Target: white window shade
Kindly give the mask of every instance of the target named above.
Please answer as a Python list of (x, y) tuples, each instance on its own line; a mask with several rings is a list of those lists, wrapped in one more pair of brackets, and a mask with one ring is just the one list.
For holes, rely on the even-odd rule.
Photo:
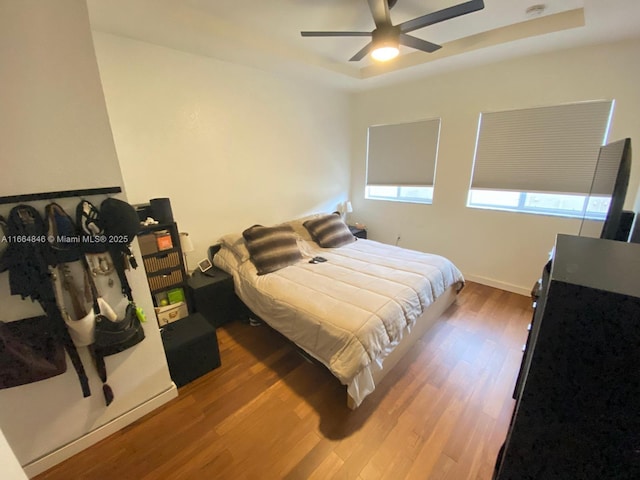
[(440, 118), (401, 124), (370, 126), (368, 130), (367, 181), (367, 186), (393, 185), (398, 186), (433, 186), (438, 146), (438, 142), (440, 127)]
[(471, 189), (509, 190), (516, 191), (572, 193), (589, 193), (591, 186), (600, 146), (604, 143), (613, 103), (607, 100), (481, 114), (472, 179)]

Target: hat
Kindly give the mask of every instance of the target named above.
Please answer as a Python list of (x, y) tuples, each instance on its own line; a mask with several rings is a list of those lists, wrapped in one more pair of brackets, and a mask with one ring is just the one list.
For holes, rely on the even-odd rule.
[(115, 198), (108, 198), (101, 203), (100, 212), (100, 216), (104, 230), (110, 244), (121, 244), (123, 247), (131, 243), (140, 230), (140, 223), (137, 212), (133, 206), (126, 202)]

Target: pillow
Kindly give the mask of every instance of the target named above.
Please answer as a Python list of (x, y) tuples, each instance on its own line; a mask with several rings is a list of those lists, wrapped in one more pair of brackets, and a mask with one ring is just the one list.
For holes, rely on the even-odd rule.
[(283, 225), (274, 227), (266, 227), (259, 225), (255, 225), (242, 232), (251, 259), (257, 270), (258, 276), (276, 271), (299, 261), (302, 257), (298, 248), (296, 237), (291, 227)]
[(236, 256), (239, 263), (242, 263), (250, 258), (250, 254), (247, 248), (246, 243), (244, 239), (240, 233), (234, 233), (232, 234), (228, 234), (224, 236), (219, 239), (219, 243), (227, 247)]
[(324, 248), (333, 248), (342, 246), (354, 242), (355, 238), (351, 233), (347, 226), (338, 215), (334, 214), (322, 216), (316, 219), (308, 220), (303, 224), (317, 243)]
[(317, 214), (308, 215), (304, 217), (299, 218), (285, 222), (280, 225), (288, 225), (293, 229), (294, 233), (298, 235), (301, 239), (309, 241), (313, 240), (309, 233), (307, 229), (303, 226), (306, 221), (319, 218), (321, 216), (326, 215), (326, 213), (315, 213)]

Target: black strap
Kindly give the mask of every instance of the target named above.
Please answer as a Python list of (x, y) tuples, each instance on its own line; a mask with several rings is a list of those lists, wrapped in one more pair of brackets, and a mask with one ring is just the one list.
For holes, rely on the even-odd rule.
[[(103, 393), (106, 406), (108, 406), (112, 403), (114, 396), (112, 389), (107, 383), (107, 375), (106, 366), (103, 355), (98, 352), (93, 344), (88, 347), (88, 349), (93, 359), (96, 370), (103, 384)], [(86, 277), (90, 287), (94, 312), (96, 316), (101, 314), (101, 313), (98, 301), (99, 295), (85, 255), (82, 255), (82, 262)]]
[(121, 284), (122, 292), (130, 301), (133, 301), (132, 292), (125, 271), (125, 256), (132, 257), (131, 252), (127, 249), (128, 253), (122, 250), (118, 244), (116, 247), (109, 248), (109, 252), (111, 256), (114, 267), (118, 275)]

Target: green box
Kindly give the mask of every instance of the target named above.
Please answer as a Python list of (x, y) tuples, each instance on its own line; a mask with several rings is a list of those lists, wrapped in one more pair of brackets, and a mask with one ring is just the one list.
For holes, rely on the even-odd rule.
[(183, 288), (176, 288), (168, 291), (167, 292), (167, 297), (170, 305), (171, 304), (172, 304), (185, 301), (185, 296)]

